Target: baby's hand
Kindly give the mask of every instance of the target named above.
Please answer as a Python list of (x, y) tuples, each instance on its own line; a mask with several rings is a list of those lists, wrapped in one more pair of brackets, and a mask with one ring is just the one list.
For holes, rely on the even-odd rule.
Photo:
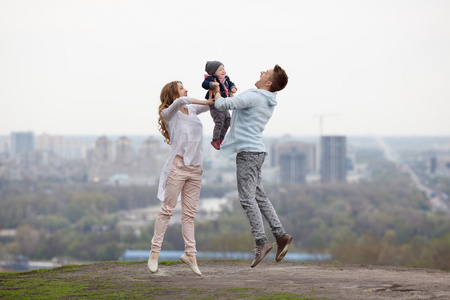
[(220, 84), (218, 82), (214, 82), (212, 83), (214, 87), (218, 87)]
[(237, 92), (237, 89), (236, 88), (232, 88), (231, 91), (233, 94)]

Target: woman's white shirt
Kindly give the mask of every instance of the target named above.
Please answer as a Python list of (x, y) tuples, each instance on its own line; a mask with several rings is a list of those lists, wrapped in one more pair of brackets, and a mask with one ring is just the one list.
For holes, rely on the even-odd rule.
[[(168, 159), (166, 161), (161, 173), (158, 190), (158, 198), (164, 202), (165, 188), (166, 182), (174, 159), (176, 155), (182, 156), (185, 165), (202, 165), (203, 158), (202, 147), (202, 124), (197, 115), (210, 110), (208, 105), (193, 105), (191, 97), (180, 97), (173, 102), (168, 108), (162, 110), (162, 116), (167, 125), (171, 144), (171, 148)], [(184, 114), (179, 110), (183, 107), (187, 107), (188, 114)], [(179, 195), (178, 200), (181, 200), (181, 195)]]

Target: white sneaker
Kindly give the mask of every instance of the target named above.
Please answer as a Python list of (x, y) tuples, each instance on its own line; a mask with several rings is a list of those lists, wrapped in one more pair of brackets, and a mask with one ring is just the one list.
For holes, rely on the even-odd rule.
[(158, 269), (158, 259), (150, 259), (152, 251), (151, 253), (150, 251), (150, 255), (148, 261), (148, 268), (152, 273), (156, 273)]
[(187, 255), (185, 253), (179, 258), (186, 264), (187, 264), (194, 273), (199, 276), (203, 276), (202, 275), (197, 265), (195, 263), (195, 265), (190, 262)]

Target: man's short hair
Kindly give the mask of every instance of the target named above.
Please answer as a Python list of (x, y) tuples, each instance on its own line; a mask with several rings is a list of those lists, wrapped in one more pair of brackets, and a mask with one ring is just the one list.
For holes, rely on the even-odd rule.
[(272, 81), (272, 84), (269, 91), (273, 92), (282, 91), (280, 90), (284, 89), (288, 82), (288, 77), (284, 69), (282, 69), (277, 63), (274, 67), (272, 77), (268, 80)]

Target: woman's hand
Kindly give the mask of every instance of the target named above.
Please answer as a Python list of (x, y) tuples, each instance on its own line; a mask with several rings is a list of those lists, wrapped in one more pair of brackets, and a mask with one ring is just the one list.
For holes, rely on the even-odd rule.
[(211, 97), (207, 100), (203, 100), (192, 98), (191, 97), (192, 104), (207, 105), (214, 103), (214, 99), (211, 98)]
[(208, 100), (204, 100), (206, 101), (206, 105), (210, 105), (210, 104), (214, 103), (215, 100), (214, 99), (210, 97)]

